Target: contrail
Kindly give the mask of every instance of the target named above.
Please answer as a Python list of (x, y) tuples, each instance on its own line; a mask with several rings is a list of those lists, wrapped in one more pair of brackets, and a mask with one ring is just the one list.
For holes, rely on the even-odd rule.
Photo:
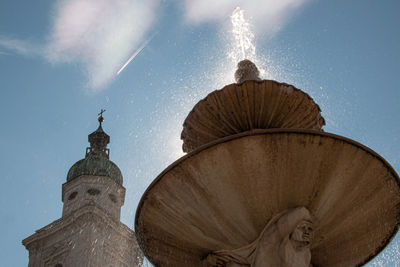
[(119, 75), (130, 62), (142, 51), (153, 38), (155, 35), (154, 33), (150, 38), (145, 41), (133, 54), (125, 63), (117, 72), (117, 75)]

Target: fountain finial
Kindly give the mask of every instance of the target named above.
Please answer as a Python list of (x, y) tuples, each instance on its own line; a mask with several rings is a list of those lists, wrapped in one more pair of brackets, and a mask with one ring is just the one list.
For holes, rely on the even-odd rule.
[(241, 83), (248, 80), (261, 80), (259, 77), (259, 71), (256, 65), (251, 61), (247, 59), (244, 59), (237, 64), (237, 68), (238, 68), (235, 73), (235, 79), (236, 83)]

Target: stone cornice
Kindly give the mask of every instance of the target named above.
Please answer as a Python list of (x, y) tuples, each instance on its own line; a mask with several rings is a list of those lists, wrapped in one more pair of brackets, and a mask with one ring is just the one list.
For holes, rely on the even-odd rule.
[(101, 218), (101, 221), (109, 226), (117, 233), (128, 239), (132, 239), (136, 241), (135, 233), (127, 226), (121, 222), (118, 222), (113, 219), (104, 211), (98, 207), (93, 205), (87, 205), (75, 211), (71, 214), (65, 217), (61, 218), (38, 230), (32, 235), (23, 240), (22, 243), (29, 251), (29, 246), (47, 237), (76, 222), (86, 215), (90, 215), (97, 223)]

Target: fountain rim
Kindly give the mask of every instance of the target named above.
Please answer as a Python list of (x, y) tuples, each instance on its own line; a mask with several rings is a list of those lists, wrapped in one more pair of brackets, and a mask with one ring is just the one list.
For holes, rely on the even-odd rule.
[[(280, 85), (291, 87), (293, 87), (294, 90), (299, 91), (308, 97), (313, 103), (317, 108), (319, 112), (323, 112), (322, 111), (319, 105), (310, 94), (301, 89), (300, 89), (294, 85), (285, 82), (281, 82), (273, 79), (261, 79), (259, 80), (247, 80), (237, 83), (231, 83), (226, 85), (219, 89), (217, 89), (209, 93), (203, 98), (197, 102), (189, 112), (188, 116), (185, 119), (183, 124), (185, 124), (186, 120), (189, 116), (199, 104), (200, 102), (204, 101), (209, 97), (212, 95), (217, 94), (221, 92), (226, 88), (234, 85), (241, 86), (244, 84), (249, 83), (253, 83), (251, 82), (262, 84), (260, 83), (271, 82)], [(289, 129), (296, 129), (294, 128), (273, 128), (276, 129), (282, 129), (280, 130)], [(326, 125), (326, 123), (325, 119), (321, 116), (323, 118), (323, 122), (322, 126)], [(261, 130), (265, 130), (263, 129), (253, 129), (252, 131)]]
[[(296, 92), (302, 95), (310, 101), (309, 105), (310, 105), (316, 108), (319, 114), (319, 119), (322, 120), (320, 127), (320, 129), (314, 129), (317, 130), (323, 131), (322, 127), (323, 128), (326, 124), (326, 119), (321, 115), (322, 111), (319, 105), (309, 93), (289, 83), (279, 81), (271, 79), (262, 79), (258, 80), (247, 80), (237, 83), (232, 83), (224, 86), (209, 93), (203, 98), (196, 103), (189, 112), (183, 122), (183, 128), (180, 134), (180, 138), (183, 142), (182, 147), (185, 153), (190, 153), (194, 151), (198, 148), (209, 143), (204, 143), (195, 147), (192, 151), (184, 148), (186, 142), (191, 143), (190, 138), (191, 132), (196, 132), (196, 130), (185, 131), (189, 121), (193, 120), (193, 115), (194, 117), (197, 110), (207, 104), (207, 102), (212, 101), (211, 98), (223, 95), (223, 92), (227, 90), (231, 87), (236, 87), (236, 88), (253, 84), (259, 84), (258, 85), (271, 83), (280, 86), (290, 87)], [(255, 128), (242, 131), (244, 132), (267, 129), (313, 129), (311, 128), (304, 128), (300, 126), (291, 128), (288, 127), (282, 128), (278, 126), (278, 128)], [(210, 143), (220, 139), (239, 134), (239, 132), (235, 133), (233, 132), (228, 135), (222, 136), (214, 140), (208, 142)], [(214, 116), (218, 114), (218, 112), (214, 113), (213, 111)], [(196, 122), (199, 119), (195, 119)], [(246, 91), (249, 89), (245, 89)]]
[[(137, 207), (135, 215), (135, 225), (134, 223), (136, 237), (140, 248), (141, 248), (147, 258), (152, 262), (152, 257), (146, 254), (146, 250), (142, 244), (141, 237), (137, 234), (138, 222), (145, 199), (146, 200), (147, 196), (152, 189), (164, 176), (164, 175), (184, 161), (213, 146), (249, 136), (265, 135), (270, 134), (283, 134), (288, 133), (317, 135), (340, 140), (359, 148), (370, 154), (378, 160), (382, 162), (388, 170), (393, 176), (398, 187), (400, 190), (400, 178), (395, 170), (385, 159), (372, 149), (356, 141), (346, 137), (331, 133), (315, 130), (308, 129), (282, 128), (275, 128), (273, 129), (256, 129), (232, 135), (212, 141), (199, 147), (178, 159), (172, 163), (159, 174), (146, 189), (141, 198)], [(388, 245), (393, 239), (399, 230), (400, 226), (400, 222), (395, 225), (395, 226), (389, 238), (383, 242), (381, 246), (376, 249), (375, 253), (372, 254), (357, 266), (363, 266), (374, 258), (388, 246)]]

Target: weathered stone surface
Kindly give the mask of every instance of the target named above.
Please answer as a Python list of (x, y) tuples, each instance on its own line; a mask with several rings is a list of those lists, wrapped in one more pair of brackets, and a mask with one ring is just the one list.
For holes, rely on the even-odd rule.
[(314, 217), (314, 240), (311, 246), (312, 264), (316, 266), (359, 266), (368, 261), (385, 247), (397, 231), (400, 211), (400, 193), (398, 176), (388, 163), (374, 152), (364, 146), (346, 138), (318, 131), (293, 129), (273, 129), (248, 132), (215, 141), (185, 156), (173, 164), (157, 177), (144, 194), (138, 207), (135, 224), (139, 242), (147, 257), (158, 266), (201, 266), (202, 261), (213, 251), (237, 249), (247, 245), (257, 239), (268, 221), (281, 211), (301, 206), (306, 207)]
[(103, 210), (93, 205), (88, 205), (75, 211), (71, 214), (58, 220), (39, 230), (33, 235), (23, 240), (23, 243), (29, 251), (29, 267), (52, 267), (56, 266), (71, 267), (83, 266), (87, 267), (130, 266), (141, 266), (143, 259), (143, 255), (137, 244), (134, 232), (120, 222), (110, 218)]
[(319, 107), (312, 99), (309, 95), (290, 85), (269, 80), (258, 81), (251, 80), (238, 84), (232, 84), (211, 93), (197, 104), (189, 114), (184, 122), (181, 137), (183, 141), (183, 151), (188, 152), (192, 151), (200, 146), (221, 138), (254, 129), (287, 128), (299, 128), (321, 130), (325, 122), (321, 115), (321, 111)]
[(94, 205), (101, 209), (116, 221), (120, 221), (121, 207), (123, 206), (125, 198), (125, 188), (114, 180), (104, 176), (83, 175), (79, 177), (63, 184), (62, 188), (63, 214), (63, 218), (76, 210), (87, 205)]
[(297, 207), (299, 208), (290, 209), (274, 216), (268, 223), (262, 231), (259, 237), (251, 243), (243, 247), (232, 250), (225, 250), (215, 251), (209, 254), (203, 262), (203, 267), (218, 267), (222, 266), (235, 267), (244, 267), (248, 266), (255, 267), (275, 266), (284, 267), (311, 267), (311, 254), (310, 249), (313, 233), (312, 217), (308, 210), (304, 207)]

